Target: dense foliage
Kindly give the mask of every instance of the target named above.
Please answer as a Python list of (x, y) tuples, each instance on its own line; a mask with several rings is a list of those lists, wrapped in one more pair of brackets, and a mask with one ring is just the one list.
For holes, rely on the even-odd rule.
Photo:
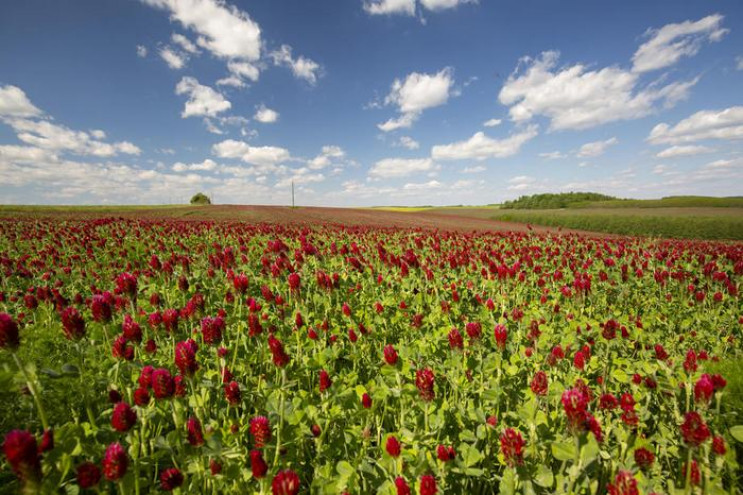
[(540, 494), (734, 493), (740, 480), (737, 460), (743, 435), (739, 407), (742, 317), (739, 292), (743, 267), (742, 244), (485, 233), (476, 234), (372, 228), (289, 227), (222, 222), (104, 220), (80, 221), (0, 221), (0, 433), (3, 439), (0, 491), (138, 493), (169, 489), (186, 493), (362, 493), (403, 494), (467, 493)]
[(190, 204), (195, 205), (207, 205), (211, 204), (211, 199), (206, 195), (200, 192), (191, 197)]
[(599, 193), (587, 192), (567, 192), (563, 193), (546, 193), (520, 196), (517, 200), (504, 201), (500, 207), (502, 209), (548, 209), (567, 208), (576, 204), (597, 201), (606, 201), (618, 199), (617, 198)]

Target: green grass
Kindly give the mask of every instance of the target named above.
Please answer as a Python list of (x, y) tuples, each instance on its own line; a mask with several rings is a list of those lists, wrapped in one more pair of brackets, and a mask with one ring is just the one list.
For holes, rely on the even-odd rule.
[(497, 214), (489, 217), (494, 220), (507, 221), (625, 235), (682, 238), (743, 240), (743, 209), (734, 209), (722, 211), (718, 213), (707, 208), (688, 209), (680, 208), (671, 208), (651, 210), (630, 209), (626, 210), (604, 210), (596, 208), (593, 209), (539, 210), (503, 210)]
[(694, 196), (672, 196), (659, 199), (647, 199), (643, 200), (631, 199), (621, 199), (605, 201), (583, 202), (573, 204), (568, 208), (665, 208), (672, 207), (681, 208), (704, 207), (727, 208), (743, 208), (743, 197), (716, 197)]

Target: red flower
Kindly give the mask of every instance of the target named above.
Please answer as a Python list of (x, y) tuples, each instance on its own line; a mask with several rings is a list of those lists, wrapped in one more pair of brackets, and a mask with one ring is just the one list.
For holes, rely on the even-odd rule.
[(656, 359), (663, 361), (667, 359), (668, 355), (663, 346), (659, 344), (655, 344), (654, 348)]
[(420, 396), (424, 401), (431, 401), (435, 397), (434, 384), (434, 375), (431, 369), (426, 368), (424, 369), (420, 369), (416, 371), (416, 387), (418, 388)]
[(471, 340), (475, 341), (480, 339), (482, 334), (482, 328), (480, 322), (470, 322), (465, 325), (465, 329), (467, 334)]
[(635, 462), (640, 469), (645, 470), (649, 469), (653, 465), (655, 458), (654, 454), (649, 450), (643, 447), (642, 447), (635, 450), (634, 455)]
[(11, 430), (5, 437), (3, 445), (3, 449), (8, 462), (19, 479), (23, 482), (35, 483), (41, 479), (41, 460), (37, 446), (36, 440), (32, 434), (27, 431), (21, 430)]
[(451, 349), (463, 349), (463, 339), (461, 333), (456, 328), (452, 328), (448, 335), (449, 343)]
[(134, 404), (140, 407), (143, 407), (148, 405), (150, 401), (150, 396), (149, 392), (147, 388), (140, 387), (135, 390), (133, 394)]
[(84, 489), (95, 487), (99, 482), (101, 477), (100, 469), (94, 464), (90, 462), (84, 462), (77, 467), (76, 474), (78, 485)]
[(397, 491), (397, 495), (410, 495), (411, 491), (409, 486), (404, 478), (399, 475), (395, 480), (395, 486)]
[(506, 428), (500, 436), (500, 444), (501, 452), (503, 455), (508, 466), (513, 467), (516, 465), (521, 465), (523, 462), (523, 449), (525, 445), (525, 442), (519, 432), (512, 428)]
[(684, 423), (680, 427), (683, 438), (686, 443), (693, 447), (698, 446), (705, 442), (710, 436), (710, 432), (707, 426), (699, 414), (694, 411), (686, 412)]
[(96, 322), (108, 322), (111, 320), (112, 316), (111, 300), (112, 298), (110, 293), (104, 293), (104, 295), (98, 294), (94, 295), (91, 302), (91, 310), (93, 318)]
[(124, 448), (117, 442), (109, 445), (105, 451), (104, 458), (102, 462), (103, 472), (106, 478), (111, 481), (116, 481), (123, 477), (127, 471), (129, 460)]
[(233, 381), (224, 386), (224, 391), (225, 397), (228, 402), (232, 407), (238, 405), (241, 399), (241, 393), (239, 385), (236, 381)]
[(388, 454), (392, 457), (396, 458), (400, 455), (401, 451), (401, 445), (395, 436), (389, 436), (385, 444), (385, 448)]
[(580, 351), (577, 351), (574, 357), (574, 361), (573, 363), (575, 368), (579, 370), (583, 370), (585, 366), (585, 358), (584, 354)]
[(384, 347), (384, 358), (386, 362), (390, 365), (394, 366), (397, 362), (398, 359), (398, 355), (393, 345), (390, 344)]
[(431, 475), (423, 475), (420, 480), (420, 487), (419, 491), (420, 495), (434, 495), (438, 492), (435, 477)]
[(328, 389), (332, 385), (332, 381), (329, 375), (326, 370), (321, 370), (319, 374), (319, 388), (321, 393)]
[(715, 391), (715, 386), (712, 379), (709, 374), (704, 373), (699, 379), (696, 383), (694, 389), (695, 402), (707, 404), (711, 399)]
[(712, 443), (712, 449), (715, 454), (719, 456), (725, 455), (726, 451), (726, 447), (724, 439), (720, 436), (714, 436)]
[(17, 324), (12, 318), (11, 316), (6, 313), (0, 313), (0, 349), (6, 349), (13, 350), (17, 349), (20, 344), (19, 332)]
[(209, 463), (209, 466), (210, 472), (213, 476), (218, 474), (221, 473), (222, 468), (221, 464), (217, 461), (213, 459), (211, 459)]
[(165, 328), (166, 332), (170, 333), (174, 333), (178, 331), (179, 316), (179, 312), (175, 309), (165, 309), (162, 314), (162, 322)]
[(634, 480), (633, 474), (629, 471), (620, 470), (615, 478), (614, 483), (610, 483), (607, 487), (608, 493), (610, 495), (639, 495), (636, 478)]
[(299, 492), (300, 486), (300, 481), (298, 476), (293, 470), (284, 470), (277, 473), (277, 474), (272, 481), (272, 495), (295, 495)]
[(127, 314), (124, 318), (122, 325), (122, 333), (127, 340), (134, 342), (141, 343), (142, 337), (142, 331), (140, 326), (137, 322), (133, 320), (131, 316)]
[(696, 371), (698, 366), (697, 363), (697, 354), (692, 350), (688, 350), (683, 366), (686, 372), (690, 374)]
[(137, 416), (136, 412), (125, 402), (118, 402), (114, 408), (111, 421), (112, 427), (119, 432), (125, 432), (131, 429), (136, 422)]
[(190, 445), (196, 447), (201, 446), (204, 442), (202, 427), (200, 421), (195, 417), (190, 417), (187, 421), (186, 425), (187, 429), (187, 439)]
[(182, 342), (178, 342), (175, 347), (175, 357), (174, 355), (175, 364), (182, 375), (191, 376), (199, 369), (199, 365), (196, 360), (196, 353), (198, 350), (198, 346), (193, 339), (189, 339)]
[(577, 388), (565, 390), (561, 399), (568, 422), (568, 429), (574, 432), (582, 431), (585, 427), (585, 423), (588, 415), (587, 412), (588, 399), (586, 395)]
[(696, 460), (692, 460), (690, 470), (689, 472), (687, 463), (684, 463), (682, 469), (682, 474), (685, 480), (689, 475), (692, 486), (693, 485), (699, 485), (701, 481), (701, 476), (698, 465)]
[(76, 340), (85, 336), (85, 322), (77, 309), (73, 307), (66, 307), (61, 314), (61, 318), (65, 337), (70, 340)]
[(171, 374), (167, 369), (155, 369), (152, 374), (152, 389), (156, 399), (167, 399), (172, 397), (175, 392), (175, 383)]
[(362, 397), (362, 405), (365, 409), (369, 409), (372, 405), (372, 400), (368, 393), (364, 393)]
[(719, 374), (716, 374), (711, 377), (714, 387), (715, 391), (718, 391), (723, 389), (727, 385), (727, 381)]
[(268, 345), (273, 357), (273, 361), (276, 366), (282, 367), (289, 363), (290, 359), (288, 355), (284, 351), (283, 345), (280, 340), (276, 339), (273, 335), (270, 335), (268, 339)]
[(182, 473), (176, 468), (169, 468), (162, 472), (160, 478), (160, 485), (162, 490), (167, 491), (172, 491), (182, 485), (184, 481), (184, 477)]
[(237, 274), (233, 279), (233, 286), (237, 293), (242, 294), (246, 292), (249, 284), (249, 279), (247, 275), (243, 274)]
[(44, 431), (39, 447), (39, 452), (42, 453), (50, 451), (54, 448), (54, 435), (53, 430), (50, 428)]
[(288, 282), (291, 292), (295, 292), (299, 291), (301, 284), (301, 282), (299, 274), (295, 273), (291, 273), (288, 277)]
[(504, 350), (507, 340), (507, 328), (501, 324), (497, 324), (494, 329), (494, 335), (497, 347), (501, 350)]
[(612, 410), (618, 407), (618, 402), (615, 396), (609, 393), (605, 393), (600, 397), (599, 404), (599, 408), (603, 410)]
[(313, 424), (310, 429), (312, 435), (316, 438), (320, 436), (321, 434), (321, 429), (319, 425), (317, 424)]
[(250, 420), (250, 431), (254, 438), (255, 446), (258, 448), (262, 448), (271, 437), (271, 432), (269, 420), (264, 416), (258, 416)]
[(122, 335), (115, 339), (112, 345), (112, 353), (113, 357), (129, 361), (133, 360), (134, 356), (134, 349), (129, 343), (125, 336)]
[(125, 272), (121, 274), (117, 277), (115, 282), (116, 284), (117, 293), (126, 294), (132, 299), (136, 299), (138, 290), (138, 285), (137, 278), (130, 273)]
[(543, 371), (538, 371), (532, 380), (530, 387), (533, 393), (538, 396), (546, 396), (548, 389), (548, 379), (547, 374)]
[(201, 330), (204, 343), (208, 345), (219, 343), (222, 339), (222, 334), (225, 329), (225, 320), (218, 316), (216, 317), (206, 317), (201, 320)]
[(439, 445), (437, 449), (437, 456), (440, 461), (445, 462), (452, 460), (456, 457), (456, 453), (455, 449), (451, 446), (448, 447), (444, 445)]
[(253, 450), (250, 452), (251, 464), (251, 468), (253, 477), (260, 479), (264, 477), (268, 470), (268, 466), (262, 456), (262, 453), (258, 450)]

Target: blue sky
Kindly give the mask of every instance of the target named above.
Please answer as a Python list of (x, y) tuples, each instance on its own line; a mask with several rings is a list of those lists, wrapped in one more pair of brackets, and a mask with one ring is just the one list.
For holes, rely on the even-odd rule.
[(743, 191), (743, 5), (738, 1), (627, 1), (623, 2), (508, 0), (95, 0), (57, 1), (28, 0), (0, 5), (0, 203), (81, 204), (155, 204), (187, 201), (198, 190), (212, 195), (217, 203), (288, 204), (293, 180), (299, 205), (486, 204), (538, 192), (587, 190), (640, 198), (681, 194), (740, 195)]

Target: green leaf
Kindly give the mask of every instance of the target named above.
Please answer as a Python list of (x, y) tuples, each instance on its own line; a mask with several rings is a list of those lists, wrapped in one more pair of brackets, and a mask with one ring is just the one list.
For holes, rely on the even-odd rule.
[(540, 465), (537, 471), (536, 475), (534, 479), (535, 483), (540, 486), (546, 488), (551, 488), (554, 482), (554, 477), (552, 472), (550, 468), (544, 465)]
[(513, 495), (515, 490), (515, 478), (513, 469), (506, 469), (501, 479), (499, 486), (499, 493), (502, 495)]
[(575, 444), (568, 442), (554, 442), (552, 445), (552, 453), (555, 458), (561, 461), (566, 461), (573, 460), (576, 455)]
[(346, 480), (354, 474), (355, 470), (349, 462), (345, 461), (339, 461), (336, 465), (336, 470), (342, 479)]
[(739, 442), (743, 442), (743, 425), (736, 425), (738, 426), (733, 426), (730, 430), (731, 435)]

